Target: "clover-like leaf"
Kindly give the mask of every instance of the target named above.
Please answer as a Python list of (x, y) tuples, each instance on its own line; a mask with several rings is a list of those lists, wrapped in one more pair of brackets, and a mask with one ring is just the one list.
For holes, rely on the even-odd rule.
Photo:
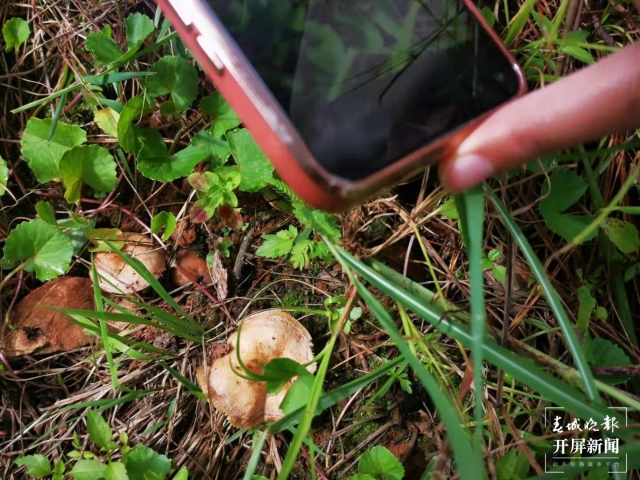
[(387, 448), (380, 446), (376, 446), (361, 456), (358, 465), (359, 474), (367, 474), (377, 479), (392, 480), (403, 480), (405, 472), (403, 465), (397, 459)]
[(134, 480), (138, 479), (143, 480), (162, 480), (171, 472), (171, 462), (166, 456), (159, 454), (153, 450), (143, 445), (136, 445), (129, 454), (126, 465), (128, 474), (130, 479)]
[(120, 118), (120, 114), (114, 110), (110, 108), (104, 108), (95, 111), (94, 116), (94, 120), (101, 130), (111, 137), (118, 138), (118, 123)]
[(239, 167), (242, 175), (242, 180), (239, 187), (240, 191), (251, 192), (255, 192), (260, 190), (266, 186), (268, 180), (273, 179), (273, 166), (256, 143), (247, 129), (241, 129), (227, 133), (227, 138), (234, 160)]
[(57, 228), (40, 219), (36, 219), (28, 222), (23, 222), (11, 231), (5, 242), (4, 250), (3, 265), (10, 268), (18, 262), (25, 262), (24, 269), (29, 272), (35, 271), (37, 278), (41, 281), (47, 281), (65, 273), (70, 265), (73, 254), (73, 246), (69, 238)]
[(148, 16), (140, 13), (128, 15), (125, 21), (126, 33), (127, 48), (129, 52), (136, 51), (141, 47), (144, 42), (155, 29), (153, 22)]
[(175, 216), (171, 212), (163, 211), (154, 216), (151, 222), (151, 232), (154, 234), (158, 234), (164, 228), (164, 232), (161, 237), (164, 242), (169, 239), (171, 235), (175, 230), (177, 225), (177, 221)]
[(199, 131), (193, 138), (190, 143), (191, 146), (205, 149), (207, 157), (211, 162), (211, 166), (222, 166), (227, 162), (231, 154), (228, 142), (214, 135), (207, 131)]
[(224, 135), (228, 131), (240, 125), (241, 121), (240, 120), (230, 106), (218, 91), (213, 93), (213, 94), (203, 99), (200, 104), (201, 109), (213, 118), (213, 122), (211, 127), (211, 131), (215, 136), (220, 137)]
[(28, 474), (37, 478), (41, 478), (50, 475), (52, 472), (51, 463), (44, 455), (38, 454), (33, 454), (35, 455), (21, 456), (15, 460), (15, 464), (20, 467), (25, 465)]
[(86, 49), (93, 53), (97, 61), (101, 64), (108, 65), (117, 61), (124, 54), (120, 47), (104, 32), (94, 32), (87, 36), (85, 44)]
[[(547, 195), (545, 199), (540, 202), (540, 212), (550, 230), (560, 235), (570, 242), (585, 229), (593, 219), (589, 216), (563, 214), (563, 212), (575, 204), (584, 194), (588, 187), (584, 179), (571, 170), (565, 169), (557, 169), (551, 176), (551, 188), (549, 192), (549, 183), (545, 182), (542, 189), (542, 195)], [(590, 240), (598, 232), (594, 230), (593, 234), (585, 240)]]
[(640, 239), (637, 228), (634, 224), (615, 218), (608, 218), (602, 226), (603, 230), (612, 242), (623, 253), (628, 254), (637, 251), (640, 247)]
[(6, 46), (5, 48), (7, 52), (14, 48), (15, 53), (17, 54), (20, 47), (29, 37), (30, 33), (30, 28), (28, 23), (24, 20), (20, 18), (10, 18), (3, 26), (2, 30), (4, 39)]
[(6, 161), (0, 156), (0, 196), (4, 195), (8, 184), (8, 175), (9, 169)]
[(185, 59), (177, 56), (169, 56), (164, 57), (154, 64), (151, 70), (157, 74), (147, 79), (147, 91), (150, 96), (155, 97), (170, 94), (176, 113), (183, 112), (188, 109), (197, 97), (198, 81), (197, 73), (192, 63)]
[(161, 135), (157, 130), (149, 129), (143, 131), (141, 137), (142, 147), (138, 155), (137, 160), (138, 170), (146, 177), (153, 180), (157, 180), (165, 182), (170, 182), (178, 178), (188, 176), (194, 169), (196, 165), (206, 157), (206, 151), (201, 148), (189, 146), (173, 155), (169, 155), (169, 152)]
[(86, 142), (86, 132), (79, 127), (58, 122), (55, 132), (50, 141), (47, 140), (53, 120), (32, 118), (28, 122), (22, 140), (22, 154), (26, 162), (34, 172), (38, 182), (43, 183), (48, 182), (58, 177), (58, 166), (64, 154), (69, 150)]
[(66, 187), (65, 198), (70, 203), (78, 202), (81, 197), (81, 190), (84, 183), (92, 187), (99, 192), (109, 192), (117, 186), (116, 163), (113, 157), (108, 150), (97, 145), (77, 146), (66, 152), (60, 161), (59, 170), (62, 180)]
[(74, 480), (99, 480), (103, 478), (107, 466), (94, 459), (81, 459), (83, 460), (78, 460), (69, 474)]
[(117, 124), (118, 135), (117, 135), (120, 145), (125, 152), (132, 154), (137, 154), (141, 148), (141, 144), (138, 138), (140, 131), (133, 123), (139, 121), (142, 116), (152, 111), (153, 107), (145, 96), (139, 95), (128, 101), (123, 108)]

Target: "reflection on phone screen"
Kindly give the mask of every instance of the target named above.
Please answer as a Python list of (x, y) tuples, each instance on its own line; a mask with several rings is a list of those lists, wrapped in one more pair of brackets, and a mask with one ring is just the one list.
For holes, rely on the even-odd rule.
[(284, 110), (318, 162), (330, 173), (352, 180), (362, 179), (510, 99), (518, 92), (518, 75), (509, 61), (460, 0), (206, 0)]

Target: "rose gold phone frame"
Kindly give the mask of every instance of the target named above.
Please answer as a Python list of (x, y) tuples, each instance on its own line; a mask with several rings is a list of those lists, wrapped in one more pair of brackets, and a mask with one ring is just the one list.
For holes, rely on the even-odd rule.
[[(362, 180), (352, 181), (330, 174), (316, 161), (284, 111), (204, 0), (155, 0), (180, 37), (201, 65), (204, 71), (237, 114), (271, 162), (279, 175), (301, 198), (314, 207), (330, 211), (340, 211), (357, 204), (386, 188), (414, 175), (427, 165), (453, 154), (459, 145), (491, 112), (490, 111)], [(494, 31), (489, 26), (471, 0), (463, 1), (479, 23), (509, 60), (519, 79), (519, 90), (512, 100), (526, 93), (526, 83), (521, 69)]]

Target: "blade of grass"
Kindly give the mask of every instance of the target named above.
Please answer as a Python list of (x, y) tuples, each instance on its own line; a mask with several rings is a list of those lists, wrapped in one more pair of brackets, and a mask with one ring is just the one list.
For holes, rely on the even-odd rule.
[(326, 348), (326, 352), (318, 368), (315, 378), (305, 410), (297, 430), (290, 445), (277, 478), (279, 480), (284, 480), (288, 478), (298, 457), (303, 441), (308, 435), (311, 428), (312, 421), (317, 411), (319, 401), (322, 394), (322, 385), (324, 382), (333, 350), (336, 342), (347, 318), (352, 304), (355, 299), (355, 295), (351, 295), (339, 322), (333, 331)]
[(508, 26), (507, 33), (504, 40), (505, 45), (509, 46), (516, 39), (526, 23), (536, 3), (536, 0), (527, 0), (525, 2), (517, 13), (512, 19)]
[[(447, 397), (435, 379), (417, 356), (413, 355), (409, 346), (396, 326), (393, 320), (383, 307), (358, 279), (353, 280), (362, 299), (394, 342), (395, 347), (401, 352), (403, 358), (412, 368), (437, 408), (439, 414), (447, 428), (447, 434), (451, 443), (461, 479), (484, 479), (484, 464), (480, 448), (474, 447), (471, 437), (462, 427), (464, 420), (458, 411), (453, 407), (455, 400)], [(476, 431), (481, 431), (480, 427), (476, 426)]]
[(463, 227), (461, 230), (469, 261), (469, 276), (471, 300), (471, 330), (473, 341), (471, 346), (475, 392), (475, 405), (474, 414), (476, 425), (475, 431), (476, 437), (476, 448), (481, 449), (483, 442), (482, 426), (483, 410), (482, 400), (483, 384), (482, 369), (484, 344), (486, 335), (485, 329), (486, 317), (484, 298), (484, 279), (482, 263), (483, 257), (483, 247), (484, 201), (484, 193), (481, 187), (475, 187), (464, 194), (455, 196), (455, 201)]
[[(354, 394), (361, 389), (382, 378), (404, 361), (403, 357), (398, 357), (375, 370), (322, 395), (318, 403), (318, 411), (323, 411), (337, 404), (348, 397)], [(305, 408), (299, 408), (273, 424), (269, 428), (270, 433), (274, 435), (288, 429), (297, 422), (305, 411)]]
[(582, 377), (582, 383), (591, 402), (602, 405), (602, 401), (595, 385), (594, 379), (572, 325), (557, 293), (554, 289), (542, 265), (525, 236), (507, 209), (497, 196), (488, 188), (484, 188), (502, 218), (504, 223), (526, 259), (545, 296), (547, 302), (554, 313), (557, 321), (561, 328), (568, 348)]
[[(373, 260), (369, 260), (368, 262), (373, 270), (379, 273), (392, 282), (404, 285), (407, 291), (429, 304), (433, 303), (436, 293), (429, 290), (417, 283), (404, 277), (399, 273), (383, 264)], [(530, 358), (539, 359), (544, 365), (552, 365), (561, 376), (567, 380), (577, 385), (580, 385), (580, 375), (577, 370), (542, 352), (521, 341), (517, 341), (517, 345), (529, 354)], [(616, 399), (624, 406), (640, 411), (640, 402), (631, 397), (627, 396), (623, 391), (596, 379), (596, 385), (601, 392), (611, 397)], [(450, 316), (458, 319), (463, 322), (469, 322), (468, 315), (462, 312), (452, 312)], [(449, 309), (453, 310), (455, 308), (450, 305)], [(542, 398), (539, 395), (534, 398)]]
[[(549, 401), (566, 408), (580, 418), (587, 418), (611, 415), (610, 411), (600, 404), (596, 404), (588, 399), (582, 392), (570, 387), (543, 371), (533, 362), (502, 347), (492, 339), (487, 339), (484, 346), (483, 357), (490, 363), (503, 370), (523, 384), (545, 396)], [(446, 315), (423, 299), (406, 290), (401, 282), (397, 283), (390, 281), (378, 272), (341, 249), (336, 247), (342, 259), (357, 273), (374, 286), (415, 313), (446, 335), (461, 343), (465, 348), (470, 348), (473, 340), (468, 328), (456, 322), (452, 322)], [(620, 434), (620, 438), (630, 438), (626, 432), (615, 432)]]
[(248, 463), (243, 479), (246, 480), (252, 480), (258, 465), (262, 451), (263, 446), (265, 442), (267, 433), (266, 431), (258, 431), (254, 434), (251, 448), (252, 450), (252, 454)]
[[(113, 361), (113, 354), (111, 350), (111, 346), (108, 340), (108, 328), (105, 319), (99, 320), (100, 330), (100, 334), (111, 377), (113, 391), (121, 387), (118, 377), (118, 372)], [(104, 309), (101, 292), (99, 286), (97, 270), (96, 270), (92, 254), (91, 272), (93, 284), (95, 307), (97, 312), (102, 313)]]
[(480, 448), (474, 448), (471, 437), (462, 427), (464, 420), (459, 412), (453, 406), (456, 401), (447, 397), (438, 383), (412, 349), (396, 326), (393, 320), (384, 308), (378, 301), (354, 275), (335, 247), (328, 245), (336, 259), (342, 264), (343, 269), (357, 289), (360, 296), (392, 340), (404, 359), (414, 371), (436, 406), (441, 417), (447, 428), (447, 434), (451, 442), (459, 471), (462, 479), (483, 479), (484, 464)]
[[(67, 94), (64, 94), (60, 99), (52, 117), (52, 123), (48, 133), (47, 142), (50, 142), (54, 135), (61, 115), (64, 107), (66, 103)], [(63, 67), (63, 71), (61, 80), (59, 85), (63, 86), (67, 83), (68, 69), (68, 65), (66, 62)]]

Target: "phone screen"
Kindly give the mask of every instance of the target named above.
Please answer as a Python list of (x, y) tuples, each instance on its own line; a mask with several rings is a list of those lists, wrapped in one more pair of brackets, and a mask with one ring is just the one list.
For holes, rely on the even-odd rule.
[(330, 173), (351, 180), (363, 179), (512, 98), (519, 91), (518, 73), (461, 0), (206, 0), (286, 113), (316, 159)]

